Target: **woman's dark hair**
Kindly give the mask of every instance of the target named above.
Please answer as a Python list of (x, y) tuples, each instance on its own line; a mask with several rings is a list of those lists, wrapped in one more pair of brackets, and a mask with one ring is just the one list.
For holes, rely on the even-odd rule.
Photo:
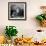
[(16, 5), (12, 5), (11, 8), (11, 14), (10, 12), (11, 18), (13, 13), (15, 11), (16, 13), (16, 10), (13, 10), (13, 7)]

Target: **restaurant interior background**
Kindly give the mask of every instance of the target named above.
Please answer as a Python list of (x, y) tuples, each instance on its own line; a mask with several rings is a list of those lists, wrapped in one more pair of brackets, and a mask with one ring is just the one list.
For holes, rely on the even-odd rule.
[[(0, 0), (0, 35), (4, 34), (4, 32), (5, 30), (4, 30), (7, 24), (9, 26), (9, 25), (13, 25), (16, 26), (17, 29), (18, 30), (18, 34), (17, 34), (18, 37), (21, 37), (23, 35), (24, 37), (31, 37), (32, 35), (37, 34), (37, 31), (36, 31), (38, 29), (44, 30), (45, 32), (46, 33), (46, 27), (40, 27), (39, 24), (35, 18), (38, 14), (41, 14), (43, 12), (41, 11), (40, 6), (46, 6), (46, 0)], [(8, 20), (8, 2), (26, 2), (26, 16), (27, 16), (26, 22), (25, 20), (24, 21), (23, 20)], [(38, 34), (39, 37), (41, 37), (41, 34), (40, 33)], [(39, 34), (40, 34), (40, 35)], [(46, 35), (46, 34), (45, 35)]]

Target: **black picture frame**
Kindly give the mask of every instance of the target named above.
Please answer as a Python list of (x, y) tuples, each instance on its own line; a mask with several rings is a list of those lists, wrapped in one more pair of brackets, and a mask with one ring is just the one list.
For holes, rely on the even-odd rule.
[[(26, 20), (28, 18), (26, 17), (26, 2), (8, 2), (8, 20)], [(20, 12), (20, 15), (17, 15), (17, 13), (12, 15), (13, 17), (10, 17), (12, 13), (11, 11), (16, 11), (16, 8), (19, 7), (18, 9), (20, 8), (22, 12), (23, 11), (22, 13)], [(15, 10), (14, 10), (14, 8), (11, 8), (11, 7), (15, 7)], [(14, 6), (14, 5), (16, 5)], [(22, 9), (24, 9), (22, 10)], [(20, 5), (20, 6), (19, 6)], [(22, 14), (22, 15), (21, 14)], [(16, 16), (15, 15), (16, 15)], [(15, 17), (14, 17), (15, 16)], [(18, 18), (17, 18), (18, 17)]]

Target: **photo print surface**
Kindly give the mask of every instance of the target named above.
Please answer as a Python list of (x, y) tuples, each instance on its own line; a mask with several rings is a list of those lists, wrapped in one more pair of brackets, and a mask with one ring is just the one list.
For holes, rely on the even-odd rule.
[(26, 18), (26, 2), (9, 2), (8, 5), (8, 19), (11, 20), (25, 20)]

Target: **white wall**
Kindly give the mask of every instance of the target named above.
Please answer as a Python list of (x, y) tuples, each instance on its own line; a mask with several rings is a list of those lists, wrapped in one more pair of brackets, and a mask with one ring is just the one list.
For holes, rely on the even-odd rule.
[[(40, 6), (45, 5), (46, 5), (46, 0), (0, 0), (0, 34), (2, 32), (3, 34), (5, 26), (8, 25), (13, 25), (17, 27), (18, 31), (19, 31), (18, 36), (21, 36), (23, 34), (25, 36), (31, 36), (31, 34), (36, 32), (36, 29), (42, 29), (46, 30), (46, 28), (43, 28), (39, 26), (35, 18), (36, 15), (41, 13)], [(8, 20), (8, 2), (17, 2), (15, 1), (19, 2), (19, 1), (23, 2), (27, 2), (27, 12), (26, 10), (27, 14), (27, 20), (25, 21), (23, 21), (19, 20), (21, 21), (15, 20), (10, 20), (12, 21)]]

